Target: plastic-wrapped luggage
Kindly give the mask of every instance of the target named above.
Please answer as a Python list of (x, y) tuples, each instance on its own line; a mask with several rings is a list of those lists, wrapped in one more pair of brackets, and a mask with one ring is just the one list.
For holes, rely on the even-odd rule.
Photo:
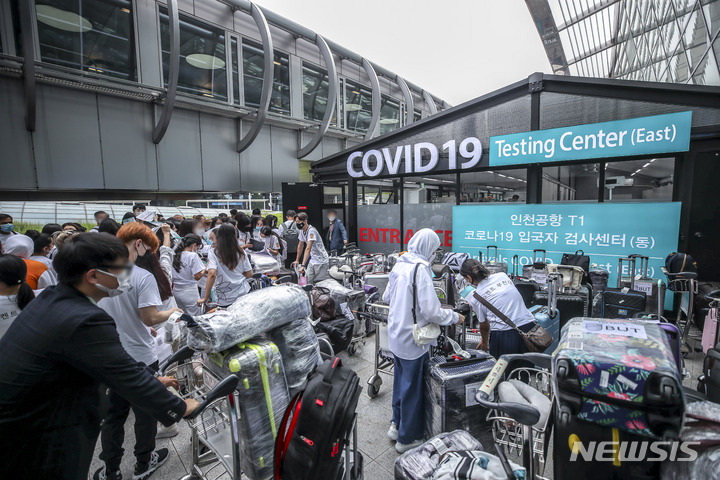
[(188, 345), (194, 350), (210, 352), (219, 352), (239, 343), (300, 318), (308, 318), (311, 314), (310, 301), (303, 290), (295, 286), (273, 286), (248, 293), (240, 298), (227, 309), (195, 317), (183, 316), (188, 326)]
[(294, 396), (303, 385), (316, 366), (322, 363), (318, 340), (309, 319), (297, 319), (289, 324), (276, 328), (269, 332), (269, 337), (277, 346), (281, 354), (288, 385), (290, 397)]
[(425, 368), (425, 436), (429, 437), (444, 432), (460, 429), (466, 430), (477, 439), (491, 445), (490, 427), (486, 419), (488, 410), (475, 402), (475, 393), (495, 364), (495, 359), (486, 352), (474, 350), (466, 350), (474, 357), (467, 360), (448, 362), (445, 357), (436, 356), (429, 359)]
[(249, 254), (254, 273), (262, 273), (266, 274), (270, 273), (277, 272), (281, 269), (281, 265), (278, 263), (277, 259), (265, 253), (259, 252), (253, 252)]
[(333, 320), (320, 322), (315, 325), (315, 330), (321, 333), (325, 333), (328, 337), (335, 353), (336, 354), (346, 349), (352, 340), (354, 331), (355, 320), (344, 316), (340, 316)]
[[(681, 434), (681, 440), (689, 442), (701, 442), (699, 446), (693, 447), (697, 451), (697, 459), (693, 461), (676, 461), (666, 460), (661, 467), (661, 480), (717, 480), (720, 476), (718, 469), (720, 462), (720, 423), (720, 405), (710, 402), (696, 402), (688, 405), (685, 414), (686, 422)], [(688, 458), (686, 453), (680, 452), (677, 457)]]
[(406, 452), (396, 459), (394, 469), (394, 480), (422, 480), (431, 478), (439, 463), (442, 456), (446, 453), (452, 451), (483, 450), (483, 445), (465, 430), (456, 430), (452, 432), (444, 432), (435, 436), (420, 446)]
[(365, 301), (365, 294), (364, 290), (355, 290), (347, 288), (336, 281), (332, 279), (326, 279), (314, 285), (317, 287), (323, 287), (328, 289), (331, 296), (335, 303), (335, 311), (337, 316), (343, 315), (342, 304), (346, 303), (351, 310), (357, 310), (361, 308)]
[(593, 288), (593, 292), (596, 294), (601, 293), (607, 288), (609, 276), (609, 272), (607, 270), (601, 269), (596, 266), (590, 269), (589, 274), (590, 282)]
[(273, 478), (275, 440), (277, 432), (289, 403), (289, 396), (282, 359), (278, 347), (270, 341), (260, 339), (240, 344), (223, 352), (206, 354), (204, 361), (205, 368), (217, 378), (224, 378), (231, 374), (237, 375), (240, 380), (237, 391), (239, 415), (237, 417), (240, 427), (241, 466), (243, 473), (253, 480), (267, 480)]
[(433, 283), (436, 294), (442, 305), (455, 305), (455, 290), (453, 284), (453, 276), (451, 268), (449, 266), (442, 264), (435, 264), (431, 267), (433, 275)]
[(615, 320), (584, 318), (575, 318), (563, 327), (561, 341), (553, 359), (553, 369), (556, 395), (560, 409), (558, 417), (561, 423), (576, 418), (608, 428), (615, 428), (642, 436), (677, 438), (681, 427), (684, 402), (681, 377), (665, 333), (657, 324), (635, 320)]

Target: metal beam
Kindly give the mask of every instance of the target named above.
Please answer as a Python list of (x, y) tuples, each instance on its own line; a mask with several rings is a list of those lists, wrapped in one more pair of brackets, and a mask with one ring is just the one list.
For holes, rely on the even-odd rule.
[(614, 4), (619, 3), (620, 0), (607, 0), (597, 4), (583, 11), (579, 14), (574, 17), (572, 17), (567, 21), (557, 26), (558, 33), (559, 32), (566, 29), (590, 17), (604, 9), (609, 7)]
[(371, 63), (364, 57), (362, 59), (362, 66), (370, 80), (372, 92), (371, 105), (371, 120), (367, 131), (363, 140), (366, 141), (371, 139), (375, 131), (380, 117), (381, 103), (381, 94), (379, 80), (375, 71)]
[[(333, 54), (328, 45), (322, 36), (316, 34), (315, 38), (315, 42), (321, 53), (324, 59), (328, 73), (328, 97), (324, 115), (318, 131), (308, 143), (306, 146), (300, 148), (297, 152), (297, 157), (302, 158), (311, 153), (321, 142), (329, 127), (336, 106), (338, 87), (338, 81), (337, 70)], [(302, 130), (299, 134), (300, 140), (302, 139)]]
[(161, 114), (152, 133), (152, 139), (153, 143), (158, 144), (164, 136), (169, 125), (174, 107), (178, 84), (179, 72), (180, 37), (178, 5), (176, 0), (167, 0), (168, 15), (169, 23), (170, 52), (167, 89)]
[(423, 89), (422, 94), (424, 100), (428, 106), (430, 111), (431, 115), (437, 113), (437, 106), (434, 100), (431, 95), (430, 95), (424, 90)]
[[(287, 31), (295, 36), (304, 38), (310, 42), (315, 42), (316, 33), (311, 30), (267, 9), (263, 9), (264, 14), (268, 22), (277, 27)], [(352, 61), (359, 65), (362, 65), (362, 56), (348, 49), (329, 40), (325, 40), (331, 51), (341, 57)], [(249, 13), (251, 9), (252, 2), (249, 0), (216, 0), (234, 9), (240, 9)], [(390, 71), (373, 63), (371, 63), (377, 74), (393, 82), (397, 75)], [(410, 82), (407, 82), (409, 88), (419, 93), (422, 93), (422, 88)], [(434, 97), (438, 102), (443, 103), (441, 99)]]
[(406, 112), (405, 121), (405, 125), (413, 124), (414, 118), (414, 100), (411, 92), (406, 82), (403, 78), (398, 75), (397, 74), (395, 80), (403, 94), (405, 101), (405, 108)]
[[(241, 152), (248, 148), (256, 138), (260, 131), (266, 119), (270, 104), (272, 92), (274, 76), (274, 49), (271, 32), (269, 26), (263, 13), (259, 6), (251, 4), (251, 15), (260, 33), (263, 49), (264, 61), (263, 84), (260, 100), (255, 119), (246, 135), (242, 137), (242, 122), (238, 122), (238, 135), (240, 139), (237, 145), (237, 151)], [(239, 50), (242, 46), (238, 44)]]
[(19, 12), (22, 31), (23, 51), (24, 58), (23, 65), (24, 96), (25, 116), (25, 123), (27, 131), (35, 131), (36, 125), (36, 103), (37, 93), (35, 75), (35, 44), (33, 36), (33, 26), (31, 4), (29, 0), (19, 1)]

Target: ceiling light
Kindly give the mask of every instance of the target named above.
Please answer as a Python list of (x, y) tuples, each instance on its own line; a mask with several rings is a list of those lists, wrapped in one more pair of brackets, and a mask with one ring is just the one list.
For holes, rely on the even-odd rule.
[(92, 25), (89, 20), (73, 12), (56, 8), (48, 5), (38, 5), (36, 8), (37, 20), (47, 25), (62, 30), (77, 33), (84, 33), (92, 30)]
[(276, 65), (280, 66), (281, 64), (280, 62), (276, 61), (272, 62)]
[(502, 177), (507, 178), (506, 175), (499, 173), (498, 172), (498, 176)]
[(384, 119), (380, 119), (379, 123), (385, 125), (393, 125), (399, 123), (399, 120), (394, 118), (382, 118)]
[(103, 73), (103, 70), (99, 68), (93, 67), (88, 67), (88, 70), (91, 71), (99, 73)]
[(352, 93), (358, 95), (360, 95), (360, 92), (355, 90), (353, 90)]
[(651, 163), (652, 162), (649, 162), (645, 164), (642, 168), (644, 168), (648, 167)]
[(197, 68), (205, 69), (207, 70), (220, 69), (225, 67), (225, 61), (217, 57), (210, 55), (199, 53), (192, 53), (194, 54), (187, 55), (186, 58), (187, 63)]
[(362, 106), (359, 104), (352, 103), (350, 104), (346, 104), (346, 110), (349, 112), (358, 111), (362, 109)]
[(121, 8), (121, 12), (126, 13), (130, 13), (130, 10), (127, 8)]
[(636, 175), (637, 173), (638, 172), (634, 172), (630, 175), (631, 177)]
[(656, 159), (651, 159), (650, 162), (651, 163), (655, 162)]

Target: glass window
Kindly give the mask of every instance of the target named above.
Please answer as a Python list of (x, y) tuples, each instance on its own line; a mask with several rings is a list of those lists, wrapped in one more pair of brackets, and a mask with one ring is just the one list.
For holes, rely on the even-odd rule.
[[(264, 61), (263, 48), (261, 44), (247, 39), (242, 39), (244, 100), (247, 107), (259, 108), (263, 83), (264, 67)], [(290, 115), (290, 86), (289, 59), (288, 55), (274, 51), (274, 76), (269, 111), (286, 115)]]
[[(303, 98), (304, 118), (308, 120), (321, 121), (325, 113), (328, 102), (329, 81), (327, 72), (313, 65), (303, 64)], [(337, 116), (334, 111), (331, 121), (331, 125), (337, 126)]]
[(239, 73), (238, 50), (238, 41), (235, 37), (231, 37), (230, 41), (231, 51), (232, 77), (233, 100), (233, 104), (240, 105)]
[(460, 203), (510, 202), (526, 203), (527, 177), (527, 169), (523, 169), (476, 172), (461, 172), (460, 189)]
[(452, 174), (445, 175), (432, 175), (432, 177), (409, 177), (405, 178), (404, 189), (404, 204), (442, 203), (456, 204), (456, 175)]
[(674, 158), (660, 158), (612, 162), (606, 163), (605, 178), (605, 191), (604, 195), (605, 201), (664, 201), (672, 199), (674, 176)]
[(387, 254), (401, 250), (402, 235), (400, 223), (399, 184), (397, 180), (383, 180), (381, 181), (357, 182), (358, 196), (357, 219), (359, 247), (363, 253), (383, 253)]
[(381, 105), (379, 125), (380, 127), (380, 135), (384, 134), (394, 130), (400, 127), (400, 102), (397, 100), (383, 94), (381, 97)]
[(582, 165), (543, 167), (542, 198), (542, 202), (575, 202), (573, 201), (597, 202), (598, 194), (599, 164), (586, 164)]
[(365, 133), (368, 129), (372, 118), (372, 92), (370, 88), (355, 82), (345, 79), (344, 84), (345, 96), (344, 109), (346, 121), (345, 125), (348, 130)]
[[(102, 74), (133, 81), (137, 79), (137, 73), (134, 41), (132, 0), (118, 0), (111, 2), (100, 0), (38, 0), (36, 12), (41, 61), (70, 68)], [(17, 2), (13, 2), (12, 10), (16, 33), (17, 56), (23, 55)]]
[[(185, 93), (203, 96), (219, 100), (226, 101), (228, 97), (227, 88), (225, 31), (180, 14), (180, 57), (178, 90)], [(161, 38), (164, 82), (167, 86), (169, 71), (170, 48), (169, 23), (167, 9), (163, 7), (160, 11)]]

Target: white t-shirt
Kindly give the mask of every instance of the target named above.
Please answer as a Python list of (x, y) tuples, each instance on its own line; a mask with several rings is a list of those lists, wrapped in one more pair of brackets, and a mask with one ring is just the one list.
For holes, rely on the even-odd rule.
[(131, 275), (131, 288), (126, 292), (115, 297), (102, 299), (97, 305), (105, 310), (115, 321), (122, 345), (130, 356), (137, 361), (150, 365), (158, 360), (155, 348), (155, 341), (148, 328), (141, 320), (139, 309), (153, 306), (157, 308), (163, 306), (156, 280), (150, 272), (134, 265)]
[(247, 254), (243, 256), (234, 270), (231, 270), (221, 262), (214, 250), (209, 253), (208, 260), (208, 270), (216, 269), (216, 279), (214, 285), (217, 303), (221, 306), (228, 306), (235, 302), (239, 297), (250, 291), (250, 286), (246, 278), (243, 273), (252, 270), (252, 268)]
[(21, 310), (17, 304), (17, 295), (0, 295), (0, 338), (2, 338), (15, 319), (20, 314)]
[[(275, 235), (270, 235), (269, 237), (262, 239), (265, 244), (265, 252), (274, 258), (282, 265), (282, 257), (279, 251), (280, 249), (280, 243), (278, 239)], [(278, 254), (274, 254), (269, 251), (269, 249), (278, 251)]]
[(40, 262), (44, 264), (49, 268), (47, 269), (53, 270), (52, 260), (45, 256), (39, 255), (35, 255), (30, 257), (30, 260), (34, 260)]
[(322, 238), (318, 231), (310, 225), (306, 231), (299, 230), (298, 240), (307, 244), (308, 242), (312, 241), (313, 243), (310, 255), (309, 264), (328, 264), (328, 255), (325, 249)]
[(181, 254), (181, 267), (179, 272), (173, 269), (174, 273), (173, 277), (174, 285), (178, 286), (197, 285), (197, 282), (193, 276), (203, 271), (205, 267), (202, 262), (199, 255), (195, 253), (187, 251), (183, 251)]
[[(496, 273), (479, 283), (476, 289), (477, 293), (514, 322), (517, 327), (533, 322), (534, 318), (531, 312), (526, 308), (522, 297), (512, 281), (505, 273)], [(491, 330), (500, 331), (508, 330), (512, 328), (483, 305), (471, 293), (467, 299), (477, 316), (479, 321), (484, 322), (487, 318), (490, 322)]]
[(0, 232), (0, 245), (4, 245), (5, 243), (11, 236), (16, 235), (17, 235), (17, 232), (14, 232), (14, 231), (10, 233), (4, 233)]

